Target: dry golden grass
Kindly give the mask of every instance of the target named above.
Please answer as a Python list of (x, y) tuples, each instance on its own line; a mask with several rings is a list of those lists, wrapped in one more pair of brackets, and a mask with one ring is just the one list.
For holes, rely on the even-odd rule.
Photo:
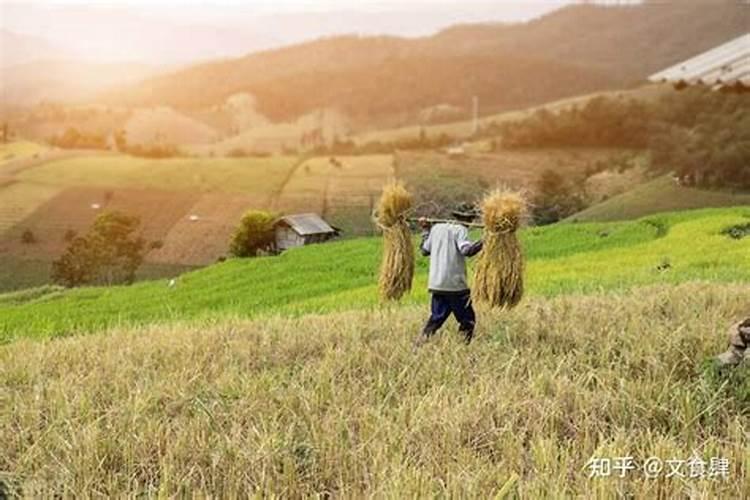
[[(428, 312), (423, 308), (394, 308), (326, 316), (186, 326), (154, 327), (46, 342), (18, 341), (0, 348), (0, 475), (7, 486), (21, 488), (26, 496), (216, 495), (262, 494), (296, 498), (315, 495), (392, 497), (438, 496), (489, 498), (508, 484), (508, 493), (523, 498), (569, 497), (594, 498), (742, 498), (750, 489), (749, 414), (747, 394), (741, 400), (736, 378), (718, 382), (700, 373), (703, 360), (725, 346), (724, 328), (731, 319), (746, 312), (747, 286), (697, 284), (639, 289), (625, 295), (599, 295), (530, 300), (512, 311), (481, 314), (475, 343), (467, 347), (447, 328), (439, 340), (414, 354), (410, 343)], [(638, 470), (624, 478), (589, 479), (585, 463), (592, 457), (686, 459), (696, 454), (706, 460), (714, 456), (731, 460), (730, 480), (664, 479), (646, 481)]]
[(380, 295), (383, 300), (398, 300), (406, 293), (411, 290), (414, 274), (415, 264), (415, 255), (411, 232), (406, 217), (412, 206), (412, 197), (401, 182), (392, 182), (384, 187), (377, 209), (377, 223), (383, 233), (383, 255), (380, 269), (379, 286)]
[(514, 307), (520, 302), (524, 290), (523, 281), (524, 263), (523, 252), (516, 233), (527, 215), (527, 202), (521, 193), (498, 189), (488, 194), (481, 203), (481, 208), (484, 227), (483, 239), (484, 243), (483, 249), (478, 258), (474, 271), (473, 299), (479, 304), (484, 304), (494, 307)]

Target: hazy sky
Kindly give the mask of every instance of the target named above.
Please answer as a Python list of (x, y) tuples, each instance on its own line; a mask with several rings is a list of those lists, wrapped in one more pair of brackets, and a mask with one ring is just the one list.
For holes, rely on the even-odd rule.
[[(201, 7), (215, 9), (223, 7), (240, 7), (266, 13), (277, 13), (323, 11), (373, 11), (396, 10), (434, 6), (455, 8), (460, 9), (465, 2), (454, 0), (297, 0), (138, 0), (35, 0), (22, 2), (5, 0), (0, 0), (0, 4), (73, 5), (83, 6), (128, 7), (187, 7)], [(540, 5), (552, 8), (568, 3), (572, 3), (576, 0), (503, 0), (485, 3), (500, 6), (506, 6), (515, 11), (524, 7), (529, 7), (529, 12), (537, 12)]]
[(455, 24), (495, 21), (515, 22), (528, 20), (575, 1), (569, 0), (254, 0), (40, 0), (15, 1), (0, 0), (0, 27), (15, 33), (33, 36), (48, 42), (70, 58), (101, 61), (138, 61), (153, 64), (180, 64), (194, 61), (237, 56), (321, 37), (341, 34), (423, 36)]

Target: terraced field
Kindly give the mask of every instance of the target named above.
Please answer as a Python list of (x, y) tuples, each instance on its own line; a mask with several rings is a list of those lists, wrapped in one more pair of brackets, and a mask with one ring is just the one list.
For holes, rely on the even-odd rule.
[(333, 170), (327, 192), (327, 206), (332, 209), (339, 209), (356, 206), (371, 206), (373, 196), (379, 196), (383, 186), (389, 179), (395, 178), (394, 159), (389, 155), (376, 155), (372, 156), (352, 157), (337, 157), (333, 166)]
[(226, 254), (231, 236), (244, 213), (250, 208), (260, 206), (254, 196), (235, 194), (203, 194), (189, 210), (187, 214), (178, 221), (164, 237), (164, 247), (151, 252), (148, 257), (149, 262), (172, 263), (200, 266), (214, 263), (217, 258)]
[(42, 205), (57, 195), (62, 189), (56, 186), (16, 182), (12, 179), (7, 179), (7, 184), (3, 186), (0, 180), (0, 252), (7, 242), (4, 234), (16, 225), (20, 223)]
[(275, 211), (292, 213), (301, 211), (322, 213), (325, 207), (325, 198), (333, 168), (328, 159), (314, 158), (301, 163), (291, 174), (280, 189), (274, 200), (273, 207)]
[[(362, 227), (370, 229), (369, 218), (373, 202), (386, 180), (394, 175), (392, 156), (375, 156), (309, 159), (303, 162), (293, 157), (243, 158), (180, 158), (155, 160), (112, 154), (62, 151), (11, 162), (23, 166), (0, 178), (0, 251), (8, 263), (16, 258), (20, 274), (14, 280), (18, 287), (44, 284), (48, 278), (49, 263), (63, 252), (66, 245), (65, 236), (70, 230), (80, 235), (87, 231), (97, 214), (104, 210), (118, 210), (142, 218), (142, 234), (149, 240), (162, 242), (163, 246), (150, 252), (146, 262), (151, 265), (185, 267), (211, 264), (226, 254), (229, 239), (243, 213), (250, 209), (272, 209), (280, 213), (319, 212), (343, 229), (347, 236), (362, 234)], [(21, 244), (21, 234), (29, 229), (37, 239), (36, 244)], [(27, 143), (16, 146), (17, 151), (34, 151)], [(31, 262), (44, 263), (32, 270)], [(1, 289), (16, 288), (6, 283)]]
[(348, 235), (367, 234), (370, 228), (369, 217), (376, 199), (388, 179), (395, 177), (394, 161), (391, 155), (372, 155), (355, 157), (348, 156), (317, 158), (309, 159), (296, 169), (279, 194), (274, 207), (277, 211), (286, 213), (301, 212), (317, 212), (330, 220)]
[[(10, 254), (29, 259), (49, 260), (61, 254), (67, 245), (65, 238), (66, 232), (71, 230), (79, 234), (84, 234), (89, 228), (98, 214), (105, 210), (114, 210), (139, 217), (142, 221), (141, 232), (148, 241), (162, 241), (178, 220), (187, 217), (188, 212), (198, 199), (200, 194), (188, 192), (167, 192), (155, 190), (117, 189), (110, 190), (90, 187), (72, 187), (64, 190), (41, 205), (31, 214), (6, 232), (4, 237)], [(21, 244), (21, 232), (31, 230), (38, 241), (34, 244)]]
[(491, 185), (500, 183), (521, 188), (530, 188), (544, 170), (551, 169), (565, 176), (574, 176), (582, 174), (587, 167), (599, 161), (605, 162), (622, 153), (617, 150), (593, 150), (549, 149), (518, 152), (512, 151), (480, 154), (455, 158), (444, 154), (432, 152), (400, 152), (397, 156), (399, 177), (409, 180), (417, 180), (436, 175), (469, 176), (482, 179)]
[(18, 141), (4, 144), (0, 143), (0, 165), (6, 162), (16, 160), (32, 157), (48, 150), (49, 148), (43, 145), (37, 143), (25, 141)]
[(24, 181), (67, 186), (109, 186), (176, 191), (237, 192), (263, 197), (263, 204), (267, 206), (271, 202), (269, 194), (277, 191), (280, 185), (298, 161), (293, 157), (243, 158), (218, 158), (214, 159), (180, 158), (154, 160), (121, 155), (115, 156), (86, 156), (85, 157), (51, 162), (41, 166), (23, 171), (17, 177)]

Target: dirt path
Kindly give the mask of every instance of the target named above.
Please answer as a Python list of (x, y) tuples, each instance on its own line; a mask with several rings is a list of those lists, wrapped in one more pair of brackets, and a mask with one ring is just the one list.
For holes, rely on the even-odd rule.
[(269, 202), (270, 207), (273, 211), (277, 211), (280, 205), (280, 201), (283, 193), (286, 188), (300, 168), (306, 163), (309, 158), (305, 156), (301, 156), (298, 160), (296, 164), (289, 170), (277, 189), (270, 195)]

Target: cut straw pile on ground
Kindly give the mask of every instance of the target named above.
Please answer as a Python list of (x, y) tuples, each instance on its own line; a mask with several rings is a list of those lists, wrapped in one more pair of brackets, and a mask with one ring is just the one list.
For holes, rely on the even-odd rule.
[[(750, 490), (750, 457), (747, 446), (750, 423), (750, 366), (739, 369), (728, 379), (713, 379), (702, 372), (703, 359), (726, 347), (726, 322), (746, 312), (747, 286), (700, 283), (637, 289), (629, 293), (530, 299), (512, 311), (488, 311), (482, 316), (474, 343), (466, 348), (455, 335), (444, 335), (415, 356), (411, 341), (423, 322), (423, 307), (406, 307), (290, 319), (274, 318), (253, 322), (227, 321), (217, 325), (159, 326), (44, 342), (18, 341), (0, 348), (0, 480), (32, 497), (202, 497), (264, 497), (493, 498), (510, 481), (512, 498), (744, 498)], [(706, 460), (718, 456), (730, 460), (730, 479), (645, 479), (639, 470), (624, 477), (590, 479), (586, 463), (592, 457), (688, 459), (695, 454)]]
[(504, 190), (495, 190), (485, 197), (481, 204), (481, 208), (484, 226), (484, 246), (478, 257), (474, 272), (473, 299), (477, 304), (484, 304), (491, 307), (510, 308), (515, 307), (521, 300), (524, 290), (523, 278), (524, 266), (523, 252), (517, 236), (517, 231), (525, 219), (527, 211), (526, 201), (520, 193)]
[(414, 247), (406, 216), (412, 205), (412, 196), (401, 183), (394, 182), (385, 186), (377, 208), (377, 223), (383, 232), (383, 257), (380, 270), (379, 287), (380, 295), (383, 300), (398, 300), (406, 293), (411, 290), (414, 273), (415, 261)]

